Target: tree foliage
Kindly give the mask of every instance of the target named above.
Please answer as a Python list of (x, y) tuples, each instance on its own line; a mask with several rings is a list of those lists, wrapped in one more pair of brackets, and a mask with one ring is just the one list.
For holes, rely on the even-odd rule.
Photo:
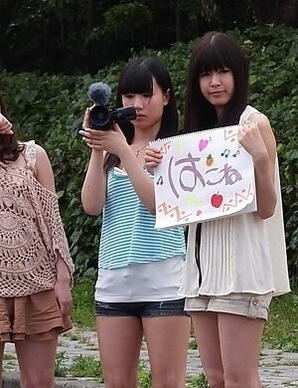
[(0, 0), (0, 68), (15, 72), (39, 70), (43, 72), (73, 74), (97, 73), (98, 69), (109, 65), (115, 61), (127, 60), (133, 51), (137, 52), (145, 48), (163, 50), (176, 42), (188, 42), (208, 30), (224, 30), (237, 28), (242, 31), (259, 23), (283, 23), (296, 27), (298, 19), (297, 10), (298, 1), (294, 0), (167, 0), (160, 1), (152, 0), (88, 0), (81, 2), (74, 0)]

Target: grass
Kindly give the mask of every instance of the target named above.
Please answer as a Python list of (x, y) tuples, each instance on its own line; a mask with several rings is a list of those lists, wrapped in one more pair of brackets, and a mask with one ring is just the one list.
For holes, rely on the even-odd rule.
[(279, 349), (290, 352), (298, 352), (298, 292), (293, 292), (279, 297), (273, 298), (270, 308), (269, 318), (266, 324), (263, 337), (263, 342), (266, 346)]
[(94, 302), (94, 287), (95, 281), (91, 280), (86, 281), (77, 283), (73, 289), (73, 302), (72, 319), (75, 325), (83, 329), (95, 330)]
[(103, 379), (101, 365), (97, 358), (92, 356), (86, 356), (80, 355), (76, 356), (70, 366), (67, 365), (67, 356), (65, 352), (58, 352), (56, 358), (55, 377), (65, 377), (69, 376), (76, 377), (86, 377), (91, 378), (100, 382), (103, 382)]
[[(290, 352), (298, 352), (298, 291), (274, 298), (270, 307), (269, 319), (266, 323), (263, 338), (263, 346)], [(75, 325), (81, 329), (86, 330), (95, 330), (95, 322), (93, 301), (94, 295), (94, 287), (95, 281), (89, 279), (88, 281), (80, 282), (73, 288), (73, 306), (72, 319)], [(66, 367), (64, 362), (65, 358), (65, 354), (57, 354), (56, 371), (57, 375), (70, 375), (76, 377), (91, 377), (102, 382), (102, 373), (100, 364), (95, 358), (91, 357), (78, 356), (70, 367)], [(151, 387), (151, 374), (141, 362), (138, 374), (139, 386), (142, 388), (147, 388)], [(202, 373), (194, 377), (188, 377), (186, 388), (207, 388), (208, 384), (205, 375)], [(196, 343), (192, 336), (190, 342), (190, 349), (196, 349)]]
[(90, 356), (86, 356), (78, 355), (74, 360), (70, 368), (70, 374), (75, 377), (86, 377), (86, 376), (94, 378), (98, 380), (101, 382), (103, 381), (102, 376), (102, 372), (100, 362), (94, 357)]

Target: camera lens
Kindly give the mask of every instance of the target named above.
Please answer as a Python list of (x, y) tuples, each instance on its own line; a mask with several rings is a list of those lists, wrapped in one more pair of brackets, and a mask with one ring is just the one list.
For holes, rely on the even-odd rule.
[(111, 128), (111, 119), (109, 110), (106, 107), (97, 105), (92, 108), (90, 112), (90, 120), (92, 128), (102, 130)]

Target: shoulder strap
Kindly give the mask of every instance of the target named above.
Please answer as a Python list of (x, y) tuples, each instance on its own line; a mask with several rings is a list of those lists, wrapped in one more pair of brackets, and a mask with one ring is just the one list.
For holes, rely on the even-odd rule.
[(31, 141), (25, 142), (25, 148), (23, 152), (24, 157), (26, 161), (27, 167), (31, 169), (32, 170), (34, 170), (36, 162), (36, 148), (35, 141), (33, 140), (29, 140)]
[(247, 105), (245, 109), (241, 115), (240, 118), (239, 123), (241, 124), (251, 116), (251, 114), (256, 113), (261, 113), (258, 110), (250, 105)]

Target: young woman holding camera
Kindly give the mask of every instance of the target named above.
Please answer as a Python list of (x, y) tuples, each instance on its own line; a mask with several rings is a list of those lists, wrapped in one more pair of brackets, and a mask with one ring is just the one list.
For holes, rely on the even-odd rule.
[(176, 102), (170, 75), (161, 61), (155, 58), (147, 57), (130, 61), (120, 75), (117, 96), (117, 106), (134, 106), (136, 110), (136, 117), (133, 121), (113, 126), (110, 130), (102, 130), (91, 129), (89, 120), (90, 108), (86, 112), (81, 133), (84, 140), (92, 151), (82, 190), (82, 201), (85, 211), (91, 215), (99, 215), (102, 211), (102, 221), (98, 267), (98, 277), (95, 289), (95, 307), (100, 357), (106, 386), (110, 388), (137, 388), (137, 373), (142, 340), (144, 336), (148, 348), (152, 377), (152, 387), (184, 388), (190, 324), (190, 319), (184, 311), (184, 299), (177, 295), (181, 282), (185, 256), (185, 243), (183, 228), (173, 228), (161, 231), (155, 229), (155, 206), (153, 176), (144, 166), (145, 149), (152, 139), (178, 134), (178, 119)]

